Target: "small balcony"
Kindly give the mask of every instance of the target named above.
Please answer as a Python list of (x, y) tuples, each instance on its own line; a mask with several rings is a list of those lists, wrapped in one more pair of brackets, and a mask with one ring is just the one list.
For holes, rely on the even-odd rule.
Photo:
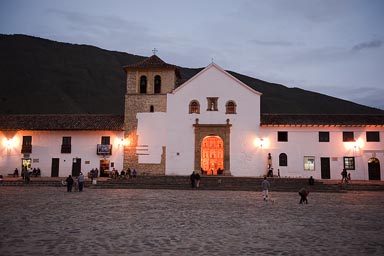
[(65, 144), (61, 145), (61, 153), (71, 153), (71, 145), (69, 144)]
[(21, 152), (21, 153), (25, 154), (29, 154), (32, 153), (32, 145), (22, 145)]
[(112, 145), (110, 144), (97, 144), (97, 155), (112, 155)]

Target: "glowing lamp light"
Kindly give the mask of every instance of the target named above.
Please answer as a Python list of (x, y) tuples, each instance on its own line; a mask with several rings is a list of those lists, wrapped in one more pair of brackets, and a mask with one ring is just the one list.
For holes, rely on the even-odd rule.
[(254, 138), (253, 145), (257, 148), (261, 148), (259, 149), (268, 148), (269, 144), (269, 140), (266, 138), (256, 138), (255, 140)]
[(12, 138), (3, 138), (3, 143), (4, 147), (9, 148), (7, 149), (13, 148), (15, 147), (17, 143), (16, 139)]
[(349, 150), (358, 151), (364, 147), (364, 143), (362, 139), (360, 138), (358, 139), (353, 141), (345, 142), (345, 144), (344, 144), (346, 149)]
[(118, 139), (120, 138), (116, 138), (115, 141), (115, 145), (116, 143), (119, 147), (124, 146), (129, 146), (130, 144), (130, 140), (127, 138), (123, 139), (125, 138)]

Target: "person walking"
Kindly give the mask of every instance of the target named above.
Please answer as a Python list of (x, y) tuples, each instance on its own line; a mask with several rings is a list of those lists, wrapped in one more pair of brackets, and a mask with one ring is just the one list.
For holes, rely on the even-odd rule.
[(308, 204), (308, 200), (307, 197), (309, 193), (309, 190), (305, 187), (304, 187), (299, 190), (300, 200), (299, 204)]
[(268, 197), (270, 186), (270, 182), (268, 181), (266, 176), (264, 176), (264, 178), (261, 184), (262, 188), (263, 199), (264, 201), (268, 201), (269, 198)]
[(67, 192), (72, 192), (72, 188), (74, 181), (71, 175), (69, 175), (66, 180), (67, 190)]
[(83, 191), (85, 179), (81, 171), (78, 177), (78, 180), (79, 192), (82, 192)]

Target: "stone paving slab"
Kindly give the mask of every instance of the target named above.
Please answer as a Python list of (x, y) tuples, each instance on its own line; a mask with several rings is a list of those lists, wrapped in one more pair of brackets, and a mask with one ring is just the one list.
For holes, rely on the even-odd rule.
[(384, 255), (384, 192), (310, 193), (308, 205), (298, 205), (299, 197), (297, 193), (270, 193), (275, 202), (263, 202), (261, 192), (243, 191), (223, 191), (175, 190), (87, 189), (83, 192), (66, 192), (64, 187), (0, 187), (0, 255), (169, 255)]

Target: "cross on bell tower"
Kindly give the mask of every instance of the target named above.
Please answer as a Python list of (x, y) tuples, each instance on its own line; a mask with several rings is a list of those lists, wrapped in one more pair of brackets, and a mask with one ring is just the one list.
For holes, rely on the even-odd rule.
[(155, 47), (152, 51), (154, 56), (155, 54), (156, 56), (156, 54), (158, 51)]

